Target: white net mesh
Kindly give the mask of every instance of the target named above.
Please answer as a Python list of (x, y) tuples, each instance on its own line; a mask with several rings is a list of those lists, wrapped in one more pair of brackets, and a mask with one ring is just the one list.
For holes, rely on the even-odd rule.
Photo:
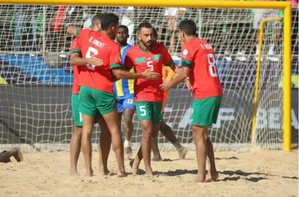
[[(250, 148), (250, 143), (253, 109), (254, 88), (256, 76), (256, 35), (257, 31), (254, 26), (255, 10), (249, 9), (181, 8), (133, 7), (52, 6), (30, 5), (0, 5), (0, 58), (1, 62), (0, 77), (0, 145), (15, 144), (27, 145), (37, 149), (68, 149), (73, 129), (71, 102), (72, 68), (69, 63), (69, 50), (72, 39), (66, 32), (66, 26), (74, 25), (88, 28), (91, 24), (91, 19), (94, 14), (112, 12), (120, 16), (120, 23), (129, 27), (129, 44), (136, 44), (136, 28), (140, 22), (150, 22), (158, 31), (158, 41), (166, 45), (176, 63), (180, 65), (180, 42), (178, 36), (178, 23), (184, 19), (193, 19), (198, 25), (198, 33), (201, 38), (207, 40), (215, 49), (218, 69), (224, 91), (224, 96), (217, 123), (209, 130), (209, 135), (217, 150), (241, 150)], [(263, 59), (261, 69), (257, 128), (255, 134), (255, 140), (257, 147), (281, 149), (282, 137), (282, 88), (277, 87), (282, 77), (282, 28), (278, 35), (273, 54), (267, 54), (273, 40), (274, 26), (270, 24), (265, 30), (264, 47), (262, 53)], [(172, 128), (179, 141), (192, 149), (194, 148), (190, 124), (192, 98), (185, 85), (181, 84), (171, 90), (167, 103), (164, 119)], [(293, 17), (292, 30), (292, 71), (298, 74), (298, 9), (293, 8)], [(132, 142), (138, 144), (141, 138), (141, 130), (137, 115), (135, 115)], [(174, 148), (161, 134), (159, 138), (160, 148)], [(98, 141), (100, 130), (96, 124), (91, 140), (95, 145)]]

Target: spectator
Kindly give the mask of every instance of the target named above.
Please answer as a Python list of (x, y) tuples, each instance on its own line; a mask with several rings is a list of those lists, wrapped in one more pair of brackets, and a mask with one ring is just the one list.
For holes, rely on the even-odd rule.
[(167, 28), (171, 35), (170, 36), (170, 53), (173, 54), (176, 52), (176, 46), (175, 48), (176, 43), (177, 31), (177, 26), (178, 18), (182, 17), (185, 13), (186, 12), (186, 8), (174, 8), (170, 7), (172, 8), (166, 8), (165, 13), (164, 15), (168, 23)]
[(37, 28), (38, 10), (36, 6), (34, 5), (15, 5), (14, 11), (15, 15), (14, 21), (15, 25), (15, 30), (14, 39), (15, 41), (14, 46), (14, 50), (16, 51), (20, 51), (22, 43), (23, 31), (27, 30), (29, 43), (27, 48), (24, 49), (27, 51), (35, 51), (36, 49), (36, 44), (37, 38), (36, 34)]
[[(260, 25), (262, 21), (263, 20), (269, 18), (279, 18), (279, 10), (273, 9), (255, 9), (254, 15), (253, 28), (258, 30), (256, 36), (256, 55), (260, 54), (259, 53), (259, 41)], [(271, 22), (270, 25), (271, 25), (273, 30), (271, 42), (270, 46), (268, 50), (268, 58), (269, 58), (274, 61), (278, 61), (278, 58), (273, 56), (275, 56), (275, 45), (277, 44), (280, 32), (281, 32), (281, 25), (282, 27), (281, 21), (274, 21), (276, 22)]]

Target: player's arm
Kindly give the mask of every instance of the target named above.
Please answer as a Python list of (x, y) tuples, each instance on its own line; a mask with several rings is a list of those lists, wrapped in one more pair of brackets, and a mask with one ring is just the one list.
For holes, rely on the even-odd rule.
[(150, 80), (154, 80), (161, 76), (160, 75), (159, 73), (154, 73), (149, 70), (151, 69), (148, 69), (142, 73), (133, 73), (126, 71), (119, 67), (117, 68), (113, 68), (112, 71), (114, 76), (118, 79), (133, 79), (144, 78)]
[(168, 82), (167, 81), (164, 83), (160, 85), (161, 89), (164, 89), (162, 90), (167, 91), (174, 86), (179, 84), (183, 81), (189, 76), (190, 70), (190, 65), (184, 62), (183, 63), (182, 67), (181, 69), (177, 75), (172, 81)]
[(77, 36), (77, 33), (79, 32), (77, 32), (79, 28), (76, 26), (69, 26), (67, 29), (67, 33), (68, 33), (74, 36)]

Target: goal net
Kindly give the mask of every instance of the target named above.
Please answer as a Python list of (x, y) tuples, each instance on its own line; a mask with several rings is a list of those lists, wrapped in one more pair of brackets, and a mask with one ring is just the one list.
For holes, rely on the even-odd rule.
[[(158, 31), (158, 41), (166, 46), (177, 64), (181, 64), (180, 52), (181, 45), (178, 35), (178, 23), (184, 19), (193, 19), (198, 26), (198, 33), (199, 37), (208, 41), (213, 47), (216, 54), (218, 71), (224, 91), (224, 95), (217, 122), (209, 130), (209, 135), (214, 145), (216, 150), (250, 150), (251, 137), (254, 138), (255, 148), (282, 149), (283, 113), (283, 91), (282, 87), (283, 65), (283, 30), (282, 22), (267, 23), (264, 30), (263, 45), (260, 52), (262, 57), (259, 84), (258, 101), (254, 137), (252, 134), (253, 105), (257, 71), (257, 47), (259, 25), (260, 19), (275, 17), (283, 17), (281, 10), (273, 10), (267, 9), (262, 15), (258, 9), (176, 8), (154, 7), (129, 7), (42, 5), (0, 5), (0, 63), (0, 146), (18, 145), (31, 150), (68, 150), (73, 128), (73, 122), (71, 104), (71, 91), (73, 76), (73, 70), (69, 62), (69, 51), (72, 37), (66, 33), (67, 26), (72, 25), (89, 28), (94, 14), (111, 12), (117, 14), (120, 18), (120, 24), (128, 26), (130, 37), (128, 41), (131, 45), (136, 44), (136, 28), (140, 22), (150, 22)], [(193, 142), (190, 124), (192, 97), (185, 84), (181, 84), (171, 89), (166, 106), (164, 120), (173, 130), (178, 140), (191, 150), (195, 148)], [(292, 22), (292, 72), (298, 75), (298, 25)], [(141, 126), (135, 113), (132, 142), (137, 149), (141, 139)], [(164, 149), (174, 149), (173, 145), (160, 133), (159, 138), (159, 148)], [(100, 128), (96, 123), (92, 137), (92, 142), (96, 150), (100, 134)], [(298, 9), (294, 8), (292, 17), (298, 21)]]

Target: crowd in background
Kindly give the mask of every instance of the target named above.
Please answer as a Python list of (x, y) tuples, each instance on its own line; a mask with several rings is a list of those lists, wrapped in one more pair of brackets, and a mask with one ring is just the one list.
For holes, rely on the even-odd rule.
[[(136, 28), (138, 24), (145, 21), (149, 22), (157, 29), (158, 35), (158, 41), (166, 45), (172, 55), (179, 56), (180, 43), (177, 36), (178, 30), (177, 26), (180, 20), (185, 19), (191, 19), (197, 22), (199, 36), (211, 43), (213, 46), (217, 55), (229, 59), (233, 53), (242, 60), (242, 56), (252, 56), (256, 55), (256, 35), (259, 31), (255, 26), (255, 19), (259, 10), (251, 9), (226, 9), (204, 8), (203, 9), (191, 8), (129, 7), (107, 7), (85, 6), (53, 6), (31, 5), (0, 5), (0, 42), (0, 51), (9, 51), (15, 53), (26, 53), (34, 55), (41, 55), (48, 52), (59, 52), (64, 54), (68, 54), (72, 37), (65, 32), (68, 25), (77, 25), (85, 28), (89, 28), (91, 24), (91, 19), (95, 13), (102, 13), (109, 12), (116, 13), (121, 18), (121, 24), (128, 26), (130, 35), (129, 42), (132, 45), (136, 43)], [(296, 1), (292, 9), (292, 59), (298, 59), (298, 6)], [(265, 34), (271, 39), (276, 30), (273, 28), (267, 28)], [(282, 30), (277, 34), (278, 46), (282, 46)], [(274, 53), (281, 55), (283, 48), (277, 48)], [(283, 17), (283, 12), (277, 10), (277, 17)], [(265, 15), (261, 15), (258, 17), (265, 17)]]

